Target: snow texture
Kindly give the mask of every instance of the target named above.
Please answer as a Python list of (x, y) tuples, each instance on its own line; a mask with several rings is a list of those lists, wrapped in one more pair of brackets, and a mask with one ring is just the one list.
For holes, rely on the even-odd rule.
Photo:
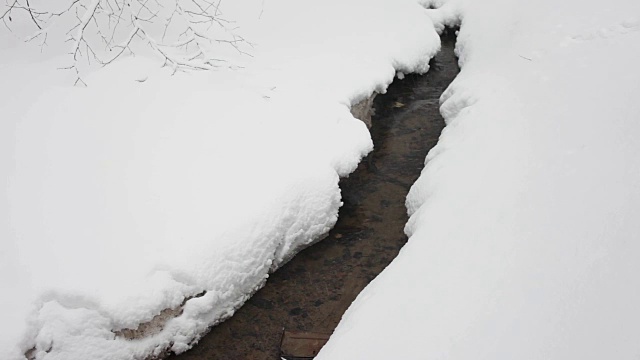
[(266, 281), (269, 272), (283, 264), (301, 248), (322, 238), (335, 222), (341, 202), (338, 178), (349, 174), (373, 147), (366, 125), (350, 116), (349, 107), (376, 92), (383, 93), (397, 72), (426, 72), (429, 60), (439, 48), (439, 41), (427, 11), (412, 0), (328, 0), (323, 2), (292, 0), (234, 0), (221, 5), (226, 18), (236, 20), (243, 37), (254, 44), (250, 57), (220, 48), (221, 55), (234, 69), (176, 73), (161, 67), (162, 60), (150, 53), (122, 57), (104, 68), (93, 68), (82, 76), (87, 87), (73, 86), (74, 75), (57, 68), (69, 65), (69, 44), (50, 36), (47, 47), (24, 43), (18, 34), (29, 29), (13, 20), (12, 31), (0, 29), (0, 187), (0, 359), (81, 360), (150, 358), (167, 351), (184, 352), (211, 326), (229, 316)]
[(441, 111), (448, 123), (436, 147), (427, 156), (425, 169), (411, 190), (406, 203), (411, 218), (405, 229), (410, 238), (398, 257), (358, 297), (317, 359), (638, 359), (640, 355), (640, 161), (640, 101), (640, 2), (634, 0), (594, 1), (573, 0), (561, 1), (452, 0), (425, 3), (437, 28), (460, 23), (457, 49), (462, 71), (441, 98)]

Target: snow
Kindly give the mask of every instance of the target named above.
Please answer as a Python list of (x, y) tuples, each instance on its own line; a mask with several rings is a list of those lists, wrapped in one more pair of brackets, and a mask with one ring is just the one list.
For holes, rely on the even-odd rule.
[[(441, 111), (448, 123), (437, 146), (427, 156), (426, 167), (407, 198), (409, 242), (390, 266), (361, 293), (317, 359), (450, 358), (501, 359), (569, 358), (574, 359), (637, 359), (640, 355), (640, 281), (640, 245), (636, 240), (640, 227), (639, 101), (640, 87), (640, 4), (633, 0), (596, 1), (348, 0), (337, 1), (244, 0), (223, 3), (223, 14), (238, 23), (242, 36), (254, 44), (247, 57), (222, 44), (208, 49), (228, 61), (217, 71), (172, 73), (153, 52), (135, 46), (137, 57), (126, 55), (105, 68), (83, 67), (82, 79), (89, 87), (73, 86), (74, 74), (57, 68), (69, 66), (69, 45), (54, 27), (45, 47), (20, 41), (32, 29), (16, 15), (10, 30), (0, 29), (0, 184), (4, 190), (0, 195), (0, 359), (139, 359), (189, 348), (208, 327), (228, 317), (267, 280), (268, 274), (305, 246), (321, 239), (335, 222), (341, 202), (338, 178), (349, 174), (373, 146), (365, 125), (351, 116), (349, 107), (386, 88), (396, 75), (425, 71), (439, 44), (435, 31), (460, 24), (457, 50), (463, 70), (442, 97)], [(38, 3), (54, 7), (62, 1)]]
[(441, 98), (441, 111), (448, 123), (437, 145), (427, 156), (425, 169), (411, 190), (406, 203), (411, 218), (405, 229), (410, 239), (399, 255), (357, 298), (317, 359), (637, 359), (640, 355), (640, 261), (640, 165), (638, 161), (640, 128), (640, 70), (640, 2), (629, 0), (602, 2), (570, 0), (562, 1), (453, 0), (422, 3), (436, 8), (428, 12), (439, 30), (445, 25), (461, 23), (456, 50), (463, 70)]
[[(425, 72), (440, 43), (427, 12), (412, 0), (333, 0), (321, 2), (290, 0), (244, 0), (224, 3), (221, 8), (226, 18), (236, 20), (243, 37), (255, 44), (246, 57), (222, 45), (213, 47), (227, 63), (216, 71), (179, 71), (173, 74), (153, 52), (134, 44), (137, 56), (126, 55), (104, 68), (81, 65), (81, 80), (89, 86), (74, 86), (75, 73), (57, 69), (70, 66), (70, 42), (64, 42), (64, 24), (52, 28), (45, 47), (40, 48), (41, 37), (27, 45), (21, 39), (35, 29), (15, 15), (11, 31), (0, 29), (0, 114), (0, 240), (0, 359), (139, 359), (157, 355), (168, 349), (182, 353), (209, 327), (227, 317), (267, 280), (269, 272), (281, 265), (303, 247), (322, 238), (335, 222), (341, 202), (338, 178), (349, 174), (373, 147), (366, 125), (351, 116), (348, 108), (376, 91), (383, 92), (397, 73)], [(54, 8), (66, 1), (31, 3)], [(127, 339), (142, 323), (146, 333)], [(84, 1), (88, 9), (96, 2)]]

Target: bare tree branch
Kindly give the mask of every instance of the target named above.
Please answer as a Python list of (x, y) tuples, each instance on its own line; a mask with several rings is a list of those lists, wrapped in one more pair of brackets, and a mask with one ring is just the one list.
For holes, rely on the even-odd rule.
[(7, 6), (7, 10), (0, 16), (0, 19), (5, 19), (5, 17), (9, 16), (11, 12), (18, 4), (18, 0), (14, 0), (11, 4)]
[(69, 0), (61, 9), (43, 10), (33, 7), (28, 0), (6, 0), (6, 7), (0, 16), (6, 27), (11, 30), (12, 12), (25, 12), (37, 28), (36, 32), (27, 37), (26, 41), (42, 40), (40, 47), (45, 46), (53, 23), (60, 24), (66, 33), (71, 64), (63, 69), (73, 71), (76, 77), (75, 85), (86, 85), (81, 76), (85, 67), (95, 64), (106, 66), (126, 54), (134, 54), (145, 46), (164, 60), (164, 64), (172, 69), (174, 73), (179, 70), (211, 70), (223, 64), (224, 60), (209, 56), (214, 50), (213, 44), (220, 44), (232, 47), (241, 54), (249, 55), (243, 47), (252, 45), (236, 33), (236, 29), (231, 27), (233, 23), (221, 17), (220, 5), (222, 0)]

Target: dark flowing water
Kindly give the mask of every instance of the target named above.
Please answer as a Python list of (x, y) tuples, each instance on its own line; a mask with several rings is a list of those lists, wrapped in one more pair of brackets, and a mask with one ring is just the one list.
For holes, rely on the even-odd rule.
[(177, 360), (232, 359), (271, 360), (278, 359), (279, 347), (283, 329), (327, 333), (333, 332), (343, 314), (361, 290), (390, 263), (407, 240), (402, 229), (408, 220), (404, 203), (410, 187), (419, 176), (428, 150), (436, 144), (444, 123), (439, 112), (439, 97), (459, 71), (453, 49), (455, 40), (454, 35), (444, 35), (442, 50), (432, 61), (430, 71), (424, 76), (408, 75), (403, 81), (395, 81), (389, 88), (387, 94), (378, 96), (375, 103), (376, 114), (373, 119), (372, 135), (375, 149), (350, 177), (340, 182), (344, 202), (337, 224), (326, 239), (302, 251), (288, 263), (271, 275), (267, 283), (228, 320), (215, 327), (190, 351), (170, 358)]

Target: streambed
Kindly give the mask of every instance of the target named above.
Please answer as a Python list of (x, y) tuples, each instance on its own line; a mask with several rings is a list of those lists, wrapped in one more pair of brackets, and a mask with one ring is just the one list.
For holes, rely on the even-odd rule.
[(339, 219), (327, 238), (302, 251), (270, 277), (265, 286), (254, 295), (231, 318), (216, 326), (190, 351), (170, 358), (177, 360), (232, 359), (272, 360), (277, 359), (283, 329), (331, 334), (343, 314), (361, 290), (390, 263), (407, 240), (403, 230), (408, 219), (405, 206), (406, 195), (422, 170), (427, 152), (435, 145), (444, 126), (444, 122), (439, 112), (439, 97), (459, 71), (454, 53), (455, 36), (446, 33), (442, 38), (442, 50), (432, 61), (430, 70), (425, 76), (407, 75), (404, 80), (395, 80), (386, 94), (377, 96), (374, 105), (376, 112), (371, 130), (375, 149), (359, 166), (355, 172), (340, 182), (344, 205), (340, 210)]

